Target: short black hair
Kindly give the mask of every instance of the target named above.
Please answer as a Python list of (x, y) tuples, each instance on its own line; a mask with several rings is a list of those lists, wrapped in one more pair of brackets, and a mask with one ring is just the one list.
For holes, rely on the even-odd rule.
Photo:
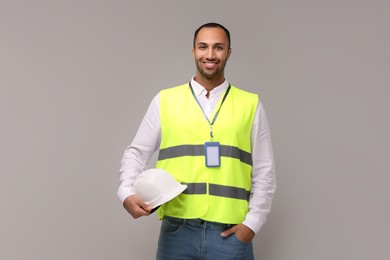
[(226, 29), (223, 25), (216, 23), (212, 22), (201, 25), (196, 31), (195, 30), (193, 41), (193, 46), (195, 49), (195, 41), (197, 36), (199, 32), (202, 28), (219, 28), (223, 29), (226, 34), (226, 35), (228, 39), (229, 45), (228, 44), (229, 50), (231, 45), (230, 33), (228, 29)]

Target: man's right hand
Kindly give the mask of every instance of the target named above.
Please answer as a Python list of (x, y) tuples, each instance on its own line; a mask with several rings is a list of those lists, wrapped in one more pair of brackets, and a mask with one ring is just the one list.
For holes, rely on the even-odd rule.
[(131, 195), (127, 197), (123, 203), (124, 208), (125, 208), (134, 219), (136, 219), (142, 216), (146, 216), (150, 214), (152, 207), (144, 202), (139, 196), (135, 195)]

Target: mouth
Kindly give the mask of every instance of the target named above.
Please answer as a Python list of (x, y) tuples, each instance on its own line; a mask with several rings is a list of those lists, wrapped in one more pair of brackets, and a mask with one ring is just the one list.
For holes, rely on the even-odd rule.
[(218, 61), (202, 61), (203, 64), (205, 68), (209, 69), (213, 69), (217, 67), (219, 63)]

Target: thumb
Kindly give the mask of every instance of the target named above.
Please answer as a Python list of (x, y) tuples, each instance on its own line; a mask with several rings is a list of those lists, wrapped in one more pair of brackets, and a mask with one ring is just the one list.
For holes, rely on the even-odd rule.
[(145, 203), (145, 202), (142, 201), (141, 204), (139, 204), (140, 207), (146, 211), (150, 212), (152, 210), (152, 206), (150, 206), (150, 205)]
[(236, 226), (234, 226), (230, 228), (221, 233), (220, 232), (221, 237), (227, 237), (232, 234), (235, 233), (236, 229)]
[(146, 203), (140, 198), (137, 198), (136, 204), (141, 208), (146, 211), (151, 211), (152, 209), (152, 207)]

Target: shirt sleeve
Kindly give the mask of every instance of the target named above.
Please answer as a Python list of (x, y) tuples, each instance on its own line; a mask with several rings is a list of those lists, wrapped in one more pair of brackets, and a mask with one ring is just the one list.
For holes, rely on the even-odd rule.
[(269, 125), (267, 117), (263, 106), (259, 100), (252, 128), (251, 136), (253, 165), (252, 176), (252, 188), (249, 203), (249, 210), (243, 223), (245, 225), (251, 229), (257, 234), (266, 221), (267, 214), (270, 212), (272, 200), (276, 189), (275, 166)]
[(131, 144), (125, 150), (121, 161), (120, 174), (120, 182), (117, 194), (122, 203), (129, 196), (133, 194), (132, 190), (132, 186), (135, 179), (146, 167), (153, 154), (159, 147), (161, 136), (161, 131), (159, 109), (159, 94), (153, 98), (147, 111)]

